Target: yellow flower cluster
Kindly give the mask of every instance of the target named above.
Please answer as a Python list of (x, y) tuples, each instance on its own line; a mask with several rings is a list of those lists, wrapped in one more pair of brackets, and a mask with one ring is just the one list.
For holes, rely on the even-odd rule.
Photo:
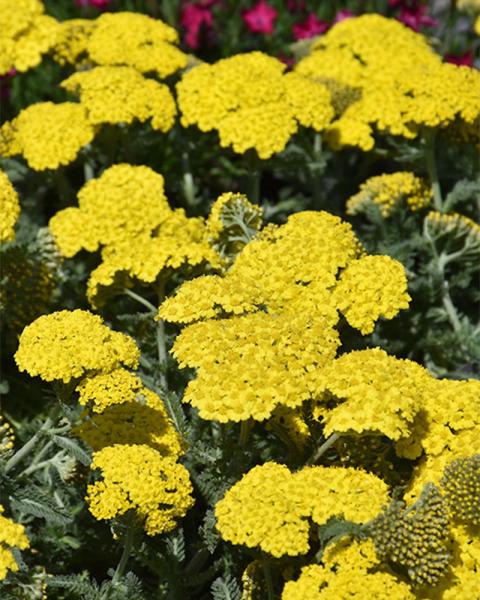
[(70, 207), (59, 212), (49, 221), (49, 227), (62, 254), (67, 257), (72, 257), (82, 249), (94, 252), (100, 245), (115, 244), (126, 239), (130, 240), (142, 233), (151, 233), (171, 213), (164, 191), (164, 180), (162, 176), (146, 166), (134, 166), (127, 164), (119, 164), (106, 169), (99, 178), (88, 181), (78, 193), (78, 208)]
[(352, 542), (344, 537), (328, 546), (322, 559), (323, 565), (309, 565), (303, 568), (300, 577), (295, 581), (286, 582), (282, 595), (282, 600), (335, 600), (352, 597), (361, 598), (377, 598), (381, 600), (414, 600), (415, 596), (410, 590), (408, 585), (391, 574), (374, 570), (379, 562), (376, 557), (372, 542), (369, 540)]
[(5, 74), (12, 69), (22, 72), (39, 64), (43, 54), (47, 53), (54, 45), (59, 34), (59, 24), (54, 18), (44, 15), (44, 6), (40, 0), (0, 0), (0, 76)]
[(453, 213), (445, 214), (435, 211), (430, 211), (426, 217), (424, 225), (428, 232), (431, 238), (435, 238), (443, 236), (453, 236), (463, 238), (468, 245), (480, 248), (480, 225), (471, 219), (459, 213)]
[(359, 470), (334, 467), (308, 467), (293, 474), (286, 466), (270, 462), (252, 469), (225, 494), (224, 498), (217, 503), (215, 509), (217, 527), (223, 538), (235, 544), (243, 544), (251, 548), (258, 547), (276, 557), (308, 553), (309, 546), (309, 519), (320, 525), (325, 524), (331, 517), (338, 516), (361, 524), (374, 517), (388, 500), (388, 489), (385, 483), (375, 476)]
[(0, 580), (5, 579), (9, 571), (16, 572), (19, 568), (11, 549), (15, 547), (23, 550), (29, 547), (29, 541), (26, 535), (23, 525), (15, 523), (11, 520), (3, 516), (4, 507), (0, 504)]
[[(340, 22), (313, 45), (311, 54), (297, 64), (296, 72), (319, 81), (333, 81), (337, 87), (344, 86), (350, 99), (341, 115), (327, 130), (327, 137), (332, 147), (338, 149), (346, 145), (355, 145), (366, 151), (375, 145), (374, 135), (376, 131), (413, 139), (422, 127), (445, 127), (459, 120), (472, 128), (480, 116), (478, 97), (480, 90), (480, 74), (475, 70), (441, 62), (441, 58), (431, 50), (426, 39), (394, 20), (388, 19), (377, 14), (368, 14)], [(352, 89), (360, 92), (358, 99), (352, 99)]]
[(324, 86), (293, 73), (284, 76), (285, 65), (276, 59), (259, 52), (252, 52), (223, 59), (212, 65), (203, 64), (192, 69), (184, 75), (177, 87), (178, 101), (181, 114), (181, 121), (184, 126), (197, 125), (202, 132), (218, 130), (221, 147), (233, 146), (234, 151), (240, 154), (254, 148), (261, 159), (265, 159), (284, 149), (288, 141), (300, 125), (322, 131), (334, 117), (330, 94)]
[(0, 455), (12, 449), (14, 445), (14, 441), (15, 437), (13, 429), (9, 422), (0, 414)]
[[(374, 321), (381, 316), (392, 318), (407, 302), (405, 274), (400, 264), (387, 257), (371, 257), (361, 277), (356, 277), (355, 266), (366, 259), (355, 260), (359, 253), (359, 245), (349, 225), (327, 213), (304, 212), (291, 216), (286, 224), (280, 227), (269, 227), (243, 248), (227, 275), (202, 277), (184, 284), (176, 295), (166, 300), (160, 309), (158, 316), (169, 321), (189, 323), (203, 318), (201, 323), (192, 323), (177, 338), (172, 351), (182, 366), (187, 365), (198, 369), (197, 378), (188, 384), (183, 400), (198, 408), (202, 417), (222, 421), (268, 418), (279, 404), (293, 408), (322, 391), (319, 376), (320, 370), (335, 357), (339, 342), (335, 326), (338, 320), (338, 308), (344, 311), (353, 324), (362, 331), (372, 331)], [(338, 282), (336, 276), (344, 266), (348, 267)], [(351, 263), (354, 274), (350, 279), (348, 270)], [(229, 372), (228, 386), (224, 377)], [(357, 307), (362, 301), (366, 307)], [(335, 285), (343, 291), (338, 293)]]
[(329, 436), (333, 433), (372, 433), (383, 434), (393, 440), (398, 440), (409, 435), (412, 430), (415, 417), (423, 408), (422, 401), (426, 382), (429, 378), (428, 372), (414, 361), (397, 359), (378, 348), (349, 352), (334, 360), (322, 370), (318, 377), (330, 394), (320, 400), (328, 400), (330, 406), (332, 402), (331, 393), (338, 399), (336, 406), (326, 408), (319, 406), (319, 411), (325, 424), (325, 435)]
[(176, 31), (161, 21), (140, 13), (130, 12), (110, 13), (106, 12), (96, 19), (94, 28), (87, 43), (87, 48), (90, 59), (96, 64), (108, 66), (121, 65), (133, 67), (142, 73), (154, 72), (162, 79), (183, 68), (187, 65), (187, 56), (173, 44), (179, 39)]
[(148, 535), (155, 535), (168, 532), (175, 528), (178, 519), (184, 516), (194, 502), (191, 494), (193, 490), (187, 470), (172, 457), (162, 455), (156, 450), (146, 445), (119, 444), (106, 447), (94, 453), (92, 468), (101, 470), (102, 480), (88, 486), (87, 497), (90, 511), (96, 519), (110, 519), (120, 516), (133, 509), (141, 520)]
[(146, 444), (158, 450), (164, 455), (178, 457), (182, 451), (180, 439), (171, 422), (161, 399), (153, 392), (146, 388), (138, 376), (122, 368), (87, 376), (82, 380), (76, 389), (79, 394), (79, 403), (90, 408), (94, 414), (85, 418), (83, 423), (77, 429), (78, 435), (95, 450), (114, 444)]
[(86, 59), (88, 40), (96, 25), (96, 21), (91, 19), (69, 19), (59, 23), (59, 33), (55, 44), (53, 48), (53, 58), (61, 65), (69, 64), (74, 65), (81, 65)]
[(134, 68), (123, 66), (106, 66), (76, 73), (62, 82), (61, 86), (69, 91), (79, 94), (81, 105), (86, 109), (88, 121), (93, 125), (124, 123), (131, 123), (135, 120), (144, 122), (150, 119), (153, 129), (166, 132), (173, 126), (176, 114), (176, 107), (175, 102), (167, 86), (152, 79), (147, 79)]
[(39, 171), (47, 169), (56, 169), (75, 160), (80, 150), (94, 138), (94, 130), (87, 118), (85, 108), (79, 104), (67, 102), (56, 104), (49, 101), (32, 105), (22, 110), (17, 117), (10, 122), (6, 122), (0, 129), (0, 155), (9, 156), (22, 155), (32, 169)]
[(13, 240), (15, 236), (15, 230), (14, 228), (20, 213), (20, 206), (18, 196), (6, 173), (0, 170), (0, 212), (2, 216), (2, 220), (0, 223), (0, 243)]
[(104, 325), (100, 317), (84, 310), (65, 310), (42, 316), (24, 329), (19, 339), (19, 346), (15, 356), (16, 363), (21, 371), (26, 371), (32, 376), (39, 376), (46, 381), (61, 380), (66, 383), (75, 378), (79, 378), (89, 371), (111, 370), (122, 364), (131, 367), (136, 367), (139, 359), (139, 351), (133, 339), (124, 334), (112, 331)]
[(480, 12), (480, 0), (456, 0), (456, 4), (458, 9), (461, 10), (470, 10), (476, 12)]
[(350, 325), (365, 335), (373, 332), (376, 321), (381, 317), (391, 319), (401, 310), (407, 308), (411, 299), (407, 291), (407, 281), (403, 265), (388, 256), (364, 256), (359, 259), (351, 261), (342, 272), (337, 286), (334, 293), (337, 307), (343, 314)]
[(441, 488), (450, 512), (457, 521), (477, 526), (480, 525), (480, 454), (471, 457), (458, 459), (449, 464), (446, 469), (440, 482)]
[(399, 172), (371, 177), (360, 186), (360, 191), (349, 199), (346, 206), (347, 214), (354, 215), (362, 213), (370, 206), (377, 205), (381, 214), (385, 218), (389, 216), (396, 207), (406, 205), (410, 210), (415, 211), (425, 208), (430, 204), (432, 197), (431, 188), (421, 179), (409, 172)]

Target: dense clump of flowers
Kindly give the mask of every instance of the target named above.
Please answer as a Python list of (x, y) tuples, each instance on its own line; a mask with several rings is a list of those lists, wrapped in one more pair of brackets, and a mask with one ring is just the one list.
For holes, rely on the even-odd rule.
[(261, 159), (265, 159), (284, 149), (288, 141), (300, 125), (322, 131), (332, 119), (333, 111), (328, 90), (323, 86), (293, 73), (284, 76), (285, 65), (276, 59), (259, 52), (253, 52), (223, 59), (212, 65), (203, 64), (192, 69), (184, 75), (177, 87), (182, 126), (196, 125), (203, 132), (215, 130), (219, 133), (221, 147), (233, 146), (234, 151), (241, 154), (250, 149), (255, 149)]
[(106, 408), (100, 413), (84, 419), (83, 423), (76, 429), (76, 433), (95, 451), (114, 444), (144, 444), (159, 451), (163, 456), (170, 456), (177, 457), (183, 453), (180, 439), (168, 415), (161, 399), (152, 391), (143, 387), (134, 400), (112, 405)]
[(133, 401), (143, 388), (143, 384), (140, 378), (135, 374), (121, 367), (108, 372), (93, 374), (83, 379), (76, 389), (79, 394), (79, 403), (90, 408), (94, 412), (101, 413), (111, 406)]
[(461, 68), (455, 65), (442, 63), (440, 57), (431, 50), (425, 38), (394, 21), (373, 13), (339, 23), (313, 45), (311, 55), (302, 60), (297, 67), (297, 72), (321, 81), (333, 80), (337, 84), (360, 90), (360, 97), (349, 104), (342, 114), (329, 128), (327, 134), (330, 143), (334, 149), (353, 144), (364, 150), (370, 150), (374, 145), (374, 131), (411, 138), (415, 138), (422, 127), (446, 127), (459, 120), (468, 127), (474, 127), (480, 115), (478, 100), (480, 85), (480, 74), (474, 69)]
[(178, 40), (178, 35), (175, 30), (161, 21), (142, 14), (131, 12), (119, 12), (117, 13), (106, 13), (97, 18), (95, 27), (89, 38), (87, 45), (88, 55), (95, 64), (108, 66), (121, 65), (133, 67), (142, 73), (154, 72), (162, 79), (183, 68), (187, 65), (187, 56), (173, 44)]
[(353, 541), (344, 537), (328, 546), (322, 558), (322, 565), (308, 565), (302, 569), (300, 577), (295, 581), (287, 582), (281, 595), (282, 600), (336, 600), (340, 598), (354, 597), (363, 598), (378, 598), (382, 600), (413, 600), (415, 596), (411, 592), (408, 585), (391, 574), (375, 570), (379, 562), (371, 540)]
[(394, 209), (405, 204), (412, 211), (423, 209), (431, 203), (432, 193), (430, 187), (421, 179), (409, 172), (398, 172), (394, 173), (371, 177), (360, 186), (360, 191), (349, 199), (346, 206), (347, 214), (353, 215), (365, 212), (369, 206), (373, 205), (378, 207), (382, 216), (386, 218), (391, 214)]
[(14, 228), (20, 212), (20, 207), (18, 195), (6, 174), (0, 170), (0, 212), (2, 216), (2, 220), (0, 224), (0, 243), (13, 240), (15, 236), (15, 230)]
[(58, 36), (60, 27), (57, 21), (53, 18), (44, 14), (44, 7), (42, 2), (38, 0), (0, 0), (0, 75), (6, 74), (13, 68), (17, 71), (22, 72), (38, 65), (42, 59), (42, 55), (48, 52), (54, 45)]
[[(343, 355), (333, 361), (323, 369), (319, 377), (327, 391), (339, 400), (337, 405), (327, 409), (320, 406), (320, 411), (325, 427), (325, 434), (329, 435), (334, 432), (343, 433), (364, 433), (371, 432), (384, 434), (391, 439), (397, 440), (410, 434), (416, 416), (423, 407), (422, 398), (425, 382), (429, 378), (428, 372), (419, 365), (411, 361), (398, 359), (377, 348), (353, 351)], [(324, 398), (331, 403), (333, 399), (328, 395)]]
[(153, 129), (166, 132), (173, 126), (176, 113), (176, 108), (174, 100), (167, 86), (151, 79), (147, 79), (134, 69), (130, 67), (116, 66), (118, 67), (97, 67), (93, 69), (76, 73), (61, 83), (62, 87), (79, 95), (82, 106), (86, 109), (88, 121), (93, 125), (124, 123), (131, 123), (135, 120), (144, 122), (150, 119)]
[(177, 520), (185, 515), (189, 508), (193, 505), (192, 488), (187, 470), (172, 457), (164, 457), (156, 450), (146, 445), (115, 444), (104, 448), (93, 454), (92, 468), (101, 471), (102, 480), (88, 486), (86, 498), (91, 512), (96, 519), (110, 519), (124, 515), (128, 510), (134, 510), (148, 535), (152, 536), (170, 531), (176, 527)]
[(342, 516), (347, 519), (359, 523), (367, 522), (377, 513), (388, 498), (388, 489), (385, 483), (373, 475), (354, 469), (315, 467), (309, 467), (292, 474), (287, 467), (274, 463), (266, 463), (252, 469), (225, 494), (224, 498), (216, 504), (215, 511), (217, 527), (223, 538), (235, 544), (243, 544), (251, 548), (258, 547), (274, 556), (305, 554), (309, 548), (309, 519), (320, 525), (325, 524), (332, 516)]
[(0, 456), (6, 452), (12, 449), (14, 445), (14, 441), (15, 437), (13, 429), (9, 422), (0, 414)]
[[(160, 309), (159, 316), (170, 321), (188, 323), (201, 319), (205, 321), (188, 326), (176, 339), (172, 352), (182, 365), (198, 368), (197, 379), (188, 384), (183, 400), (199, 408), (201, 417), (222, 420), (267, 419), (279, 404), (294, 408), (321, 391), (318, 373), (335, 357), (340, 338), (334, 328), (338, 321), (339, 296), (335, 289), (338, 272), (360, 254), (359, 245), (349, 225), (326, 213), (306, 212), (291, 216), (284, 226), (266, 228), (239, 253), (233, 265), (225, 276), (207, 276), (184, 284), (175, 296), (166, 300)], [(404, 270), (391, 259), (384, 258), (395, 266), (385, 272), (377, 269), (369, 297), (361, 280), (357, 290), (354, 282), (349, 290), (353, 297), (362, 290), (367, 306), (353, 324), (362, 329), (370, 329), (374, 321), (382, 315), (390, 318), (406, 305)], [(379, 296), (377, 289), (385, 286), (385, 298)], [(227, 387), (225, 380), (225, 372), (231, 373)], [(374, 264), (385, 257), (371, 257)]]
[(406, 509), (404, 503), (400, 501), (394, 501), (378, 516), (368, 526), (368, 531), (374, 541), (377, 554), (382, 559), (405, 568), (414, 586), (429, 585), (435, 585), (438, 581), (447, 571), (451, 558), (448, 548), (449, 522), (447, 507), (438, 489), (433, 485), (427, 485), (415, 505)]
[(161, 224), (171, 211), (164, 193), (164, 180), (162, 176), (146, 166), (134, 166), (126, 164), (119, 164), (106, 169), (101, 176), (86, 183), (78, 193), (78, 207), (70, 207), (59, 212), (50, 220), (49, 227), (62, 254), (67, 257), (72, 257), (82, 249), (94, 252), (100, 245), (115, 244), (125, 239), (130, 240), (142, 233), (149, 233)]
[(427, 216), (424, 223), (424, 229), (430, 238), (435, 239), (445, 238), (457, 242), (461, 242), (473, 252), (480, 253), (480, 225), (471, 219), (459, 213), (453, 213), (445, 214), (435, 211), (430, 211)]
[(411, 299), (407, 291), (407, 281), (404, 269), (401, 263), (387, 256), (364, 256), (359, 259), (351, 261), (342, 272), (334, 294), (337, 307), (343, 314), (350, 325), (365, 335), (372, 332), (376, 322), (380, 317), (391, 319), (401, 310), (407, 308)]
[(9, 571), (12, 572), (18, 571), (19, 567), (12, 552), (12, 548), (18, 548), (23, 550), (29, 547), (29, 541), (26, 535), (23, 525), (15, 523), (3, 515), (4, 507), (0, 504), (0, 580), (5, 579)]
[(53, 58), (61, 65), (69, 64), (74, 65), (81, 65), (86, 60), (88, 40), (96, 25), (96, 21), (91, 19), (69, 19), (59, 23), (59, 33), (53, 49)]
[(94, 138), (94, 129), (88, 120), (85, 108), (79, 104), (67, 102), (56, 104), (49, 101), (32, 105), (22, 110), (16, 118), (0, 127), (0, 154), (7, 157), (11, 156), (22, 155), (32, 169), (39, 171), (47, 169), (56, 169), (61, 166), (71, 163), (77, 156), (81, 149)]
[(71, 311), (65, 310), (42, 316), (25, 328), (19, 338), (19, 346), (15, 356), (16, 363), (21, 371), (26, 371), (32, 376), (39, 376), (46, 381), (61, 380), (66, 383), (75, 378), (79, 378), (90, 371), (112, 370), (122, 364), (131, 367), (136, 367), (139, 359), (139, 351), (133, 339), (124, 334), (110, 330), (97, 315), (80, 309)]
[(480, 454), (471, 457), (458, 459), (449, 464), (446, 469), (440, 482), (443, 496), (450, 512), (453, 515), (454, 519), (467, 524), (480, 525)]

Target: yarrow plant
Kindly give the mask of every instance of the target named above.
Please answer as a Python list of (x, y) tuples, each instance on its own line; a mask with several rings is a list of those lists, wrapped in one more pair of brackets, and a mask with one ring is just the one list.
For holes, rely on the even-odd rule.
[(242, 3), (208, 0), (165, 2), (0, 0), (0, 228), (2, 365), (0, 383), (0, 599), (101, 600), (285, 600), (363, 598), (474, 600), (480, 588), (479, 482), (480, 374), (479, 277), (480, 273), (479, 80), (478, 2), (377, 1), (320, 3), (265, 0)]

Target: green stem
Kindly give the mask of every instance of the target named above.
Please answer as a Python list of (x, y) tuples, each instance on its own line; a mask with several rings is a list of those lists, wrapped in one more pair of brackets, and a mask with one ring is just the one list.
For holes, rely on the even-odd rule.
[(313, 161), (311, 170), (312, 180), (312, 192), (315, 208), (317, 208), (321, 205), (322, 199), (321, 189), (323, 170), (321, 167), (322, 147), (322, 139), (320, 133), (315, 133), (313, 145)]
[(197, 202), (196, 201), (196, 194), (195, 185), (191, 168), (190, 163), (189, 156), (188, 152), (184, 152), (182, 156), (183, 168), (183, 191), (186, 202), (190, 206), (195, 206)]
[(425, 135), (425, 153), (426, 165), (429, 176), (431, 182), (434, 204), (435, 209), (440, 212), (443, 212), (443, 202), (441, 189), (438, 176), (435, 154), (436, 130), (430, 128)]
[(27, 456), (35, 447), (39, 439), (43, 436), (45, 432), (49, 430), (55, 421), (62, 407), (56, 404), (52, 410), (51, 413), (43, 424), (33, 436), (8, 460), (5, 466), (5, 473), (7, 473)]
[(244, 421), (241, 422), (239, 440), (239, 444), (242, 448), (246, 446), (248, 439), (249, 433), (252, 427), (251, 419)]
[[(167, 359), (166, 341), (164, 320), (160, 318), (157, 322), (157, 328), (156, 332), (157, 344), (158, 360), (161, 371), (160, 374), (160, 383), (163, 388), (168, 389), (168, 383), (165, 370)], [(164, 284), (160, 284), (158, 290), (158, 304), (160, 306), (165, 298)]]
[(133, 519), (130, 517), (127, 527), (124, 540), (124, 546), (123, 551), (121, 557), (114, 574), (112, 578), (112, 585), (114, 585), (123, 577), (131, 552), (133, 548), (134, 530)]
[(261, 168), (261, 163), (255, 150), (251, 149), (246, 152), (248, 174), (247, 187), (247, 196), (250, 201), (255, 204), (259, 204), (260, 198)]
[(313, 454), (307, 462), (306, 465), (315, 464), (318, 460), (339, 438), (339, 434), (333, 433)]
[(275, 600), (275, 596), (273, 580), (271, 568), (270, 564), (266, 561), (262, 561), (262, 567), (264, 572), (265, 580), (267, 591), (268, 597), (267, 595), (268, 600)]
[(124, 294), (130, 297), (150, 310), (150, 311), (155, 312), (157, 311), (157, 308), (151, 303), (145, 299), (141, 296), (132, 291), (132, 290), (125, 288), (123, 291)]

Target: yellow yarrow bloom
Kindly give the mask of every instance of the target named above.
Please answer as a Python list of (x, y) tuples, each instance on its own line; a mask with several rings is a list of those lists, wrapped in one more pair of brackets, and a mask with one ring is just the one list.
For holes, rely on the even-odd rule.
[(100, 414), (95, 414), (90, 417), (85, 417), (83, 423), (76, 428), (76, 433), (95, 451), (114, 444), (144, 444), (158, 451), (164, 456), (171, 456), (178, 458), (183, 452), (181, 440), (172, 422), (160, 397), (156, 394), (142, 385), (134, 400), (124, 400), (121, 404), (112, 404), (102, 410)]
[(285, 65), (276, 59), (259, 52), (252, 52), (223, 59), (212, 65), (203, 64), (192, 69), (184, 75), (177, 87), (178, 102), (181, 113), (181, 122), (184, 127), (195, 125), (202, 131), (218, 130), (221, 147), (233, 146), (234, 151), (241, 154), (251, 149), (255, 149), (261, 159), (265, 159), (284, 149), (291, 136), (297, 131), (299, 124), (320, 131), (327, 127), (334, 115), (330, 94), (325, 86), (294, 74), (284, 75)]
[(0, 414), (0, 456), (4, 453), (8, 452), (12, 449), (14, 445), (15, 435), (12, 427), (8, 421)]
[(153, 72), (164, 78), (187, 66), (187, 56), (173, 45), (178, 39), (178, 34), (174, 29), (161, 21), (139, 13), (129, 12), (118, 12), (116, 13), (105, 13), (96, 19), (96, 25), (87, 43), (87, 48), (90, 59), (99, 65), (123, 65), (133, 67), (142, 73)]
[(18, 195), (6, 174), (0, 169), (0, 212), (2, 216), (2, 220), (0, 223), (0, 243), (13, 240), (15, 236), (15, 227), (20, 211), (20, 205)]
[(125, 402), (134, 402), (137, 396), (143, 388), (143, 384), (140, 378), (135, 374), (120, 366), (112, 371), (95, 373), (83, 379), (75, 389), (79, 394), (79, 403), (84, 406), (89, 407), (94, 413), (102, 413), (106, 409), (114, 405), (121, 404)]
[(404, 267), (401, 263), (387, 256), (365, 256), (350, 262), (340, 275), (339, 282), (335, 289), (334, 295), (337, 307), (344, 315), (349, 324), (365, 335), (373, 332), (376, 322), (380, 317), (391, 319), (398, 314), (400, 310), (408, 308), (411, 298), (407, 292), (407, 280)]
[(331, 517), (341, 516), (358, 523), (366, 522), (374, 516), (388, 499), (388, 489), (385, 483), (373, 475), (353, 469), (317, 467), (308, 467), (292, 474), (286, 466), (270, 462), (252, 469), (225, 494), (224, 498), (216, 504), (215, 511), (217, 527), (223, 538), (235, 544), (242, 544), (252, 548), (258, 547), (276, 557), (287, 555), (293, 556), (307, 553), (309, 548), (309, 518), (319, 525), (326, 523)]
[(164, 457), (156, 450), (146, 445), (125, 445), (117, 444), (100, 450), (93, 455), (92, 469), (100, 469), (102, 480), (88, 486), (86, 499), (91, 513), (97, 520), (110, 519), (122, 516), (132, 508), (141, 520), (147, 534), (151, 536), (168, 532), (176, 527), (178, 519), (182, 518), (195, 501), (191, 495), (193, 490), (187, 470), (172, 457)]
[(355, 597), (364, 599), (377, 598), (383, 600), (414, 600), (416, 597), (408, 585), (393, 575), (380, 570), (379, 563), (370, 540), (352, 542), (347, 538), (342, 539), (328, 546), (322, 559), (323, 565), (310, 565), (303, 567), (299, 578), (295, 581), (287, 582), (281, 595), (282, 600), (335, 600), (342, 598)]
[[(221, 422), (246, 420), (250, 418), (261, 420), (268, 418), (279, 404), (295, 408), (316, 393), (316, 371), (334, 358), (340, 341), (337, 333), (322, 316), (314, 318), (307, 314), (291, 315), (272, 315), (260, 313), (215, 321), (196, 323), (185, 329), (176, 339), (172, 352), (182, 366), (197, 366), (197, 378), (188, 384), (183, 399), (198, 408), (200, 416), (205, 419), (213, 419)], [(228, 372), (228, 386), (225, 378)]]
[(96, 26), (96, 20), (90, 19), (69, 19), (60, 23), (60, 27), (59, 34), (53, 49), (53, 57), (59, 64), (63, 65), (68, 64), (73, 65), (77, 65), (85, 62), (88, 42), (89, 38)]
[(109, 329), (99, 316), (83, 310), (64, 310), (42, 316), (25, 328), (19, 338), (19, 346), (14, 358), (21, 372), (26, 371), (32, 376), (39, 376), (45, 381), (61, 380), (66, 383), (75, 378), (79, 378), (90, 371), (112, 370), (122, 364), (126, 366), (136, 368), (139, 360), (139, 351), (133, 339), (126, 335)]
[(454, 238), (463, 238), (465, 243), (473, 248), (475, 247), (480, 250), (480, 225), (471, 219), (459, 213), (454, 213), (445, 214), (435, 211), (430, 211), (425, 219), (424, 226), (430, 237), (435, 238), (439, 238), (443, 236), (450, 236)]
[(69, 91), (79, 95), (81, 104), (85, 107), (89, 122), (93, 125), (125, 123), (131, 123), (136, 120), (143, 122), (150, 120), (153, 129), (166, 132), (173, 126), (176, 114), (175, 102), (167, 86), (152, 79), (146, 79), (135, 68), (119, 66), (106, 66), (76, 73), (62, 82), (61, 86)]
[(474, 26), (474, 30), (476, 34), (480, 36), (480, 16), (478, 16), (475, 21)]
[[(364, 350), (353, 351), (343, 355), (333, 361), (318, 374), (319, 386), (321, 385), (338, 399), (338, 404), (332, 408), (321, 410), (327, 436), (333, 433), (365, 433), (370, 432), (384, 435), (395, 441), (410, 434), (416, 415), (423, 409), (422, 396), (429, 377), (428, 372), (414, 361), (398, 359), (377, 348)], [(328, 395), (324, 400), (332, 400)]]
[(22, 155), (32, 169), (39, 171), (47, 169), (56, 169), (61, 166), (71, 163), (77, 156), (81, 149), (94, 138), (94, 129), (88, 121), (85, 109), (79, 104), (67, 102), (56, 104), (49, 101), (32, 105), (22, 110), (17, 117), (10, 122), (5, 123), (0, 129), (0, 154), (7, 156)]
[(142, 233), (149, 233), (159, 226), (172, 212), (164, 193), (164, 180), (162, 176), (146, 166), (135, 166), (127, 164), (120, 164), (107, 168), (100, 177), (88, 181), (78, 193), (79, 208), (71, 207), (58, 212), (50, 221), (49, 227), (62, 254), (67, 257), (72, 257), (83, 248), (93, 253), (101, 245), (115, 244), (123, 240), (131, 240)]
[(15, 523), (11, 520), (3, 516), (4, 508), (0, 504), (0, 580), (5, 579), (9, 571), (13, 572), (18, 571), (19, 567), (12, 552), (11, 548), (15, 547), (23, 550), (29, 547), (29, 541), (25, 533), (25, 528), (20, 524)]
[(388, 217), (396, 207), (406, 204), (410, 210), (415, 211), (425, 208), (432, 202), (432, 192), (430, 186), (426, 182), (409, 172), (399, 172), (371, 177), (360, 186), (360, 191), (348, 199), (346, 207), (349, 215), (362, 214), (370, 205), (377, 205), (383, 217)]
[(22, 72), (39, 64), (43, 54), (47, 53), (55, 44), (59, 34), (60, 24), (53, 18), (43, 14), (44, 8), (43, 3), (38, 0), (0, 0), (0, 76), (5, 74), (11, 69)]

